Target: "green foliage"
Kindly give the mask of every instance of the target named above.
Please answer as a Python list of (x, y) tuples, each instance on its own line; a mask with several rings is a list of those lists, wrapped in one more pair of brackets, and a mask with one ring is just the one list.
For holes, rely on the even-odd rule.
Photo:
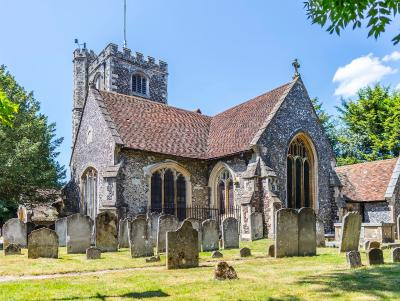
[(63, 139), (55, 137), (55, 124), (48, 124), (47, 117), (39, 112), (40, 108), (39, 102), (35, 100), (32, 93), (27, 93), (6, 70), (5, 66), (0, 66), (0, 88), (4, 93), (6, 98), (11, 102), (19, 106), (19, 110), (15, 115), (13, 121), (13, 127), (2, 126), (0, 130), (0, 207), (5, 208), (10, 208), (9, 203), (18, 204), (23, 196), (31, 201), (35, 201), (38, 196), (38, 189), (59, 188), (65, 175), (65, 170), (56, 160), (58, 153), (56, 150), (61, 143)]
[[(400, 11), (400, 0), (314, 0), (304, 1), (304, 4), (308, 18), (314, 23), (321, 25), (321, 27), (327, 26), (327, 30), (330, 34), (335, 33), (339, 36), (341, 31), (351, 25), (353, 30), (362, 26), (362, 22), (368, 23), (366, 26), (369, 30), (368, 37), (372, 36), (376, 39), (384, 32), (386, 28)], [(400, 42), (400, 34), (397, 34), (392, 40), (395, 45)]]
[(5, 92), (3, 92), (0, 86), (0, 125), (6, 126), (10, 126), (11, 127), (13, 123), (12, 122), (14, 118), (15, 113), (19, 112), (18, 111), (18, 105), (11, 102), (10, 101), (6, 96)]
[(335, 119), (324, 110), (322, 102), (319, 102), (318, 98), (312, 98), (311, 101), (321, 124), (330, 142), (334, 149), (336, 148), (337, 142), (336, 123)]

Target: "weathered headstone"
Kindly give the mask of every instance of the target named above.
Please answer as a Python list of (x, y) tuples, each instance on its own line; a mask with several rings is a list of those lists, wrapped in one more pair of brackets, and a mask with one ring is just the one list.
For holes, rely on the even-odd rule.
[(184, 219), (188, 221), (192, 224), (193, 229), (195, 229), (198, 233), (198, 241), (199, 251), (201, 251), (202, 237), (202, 222), (199, 220), (195, 218), (186, 218), (188, 219)]
[(74, 214), (67, 217), (66, 243), (67, 249), (67, 254), (75, 254), (77, 253), (82, 254), (86, 254), (86, 249), (90, 247), (92, 234), (93, 222), (89, 216), (84, 215), (77, 213), (79, 214)]
[(6, 256), (11, 255), (21, 255), (21, 249), (20, 245), (11, 243), (12, 244), (8, 244), (6, 248), (5, 246), (4, 252), (5, 257)]
[(275, 245), (270, 245), (268, 249), (268, 256), (271, 257), (275, 257)]
[(157, 242), (158, 225), (158, 221), (160, 214), (156, 212), (152, 212), (148, 214), (148, 218), (147, 219), (149, 227), (149, 236), (151, 244), (153, 248), (156, 248)]
[(394, 248), (392, 251), (392, 261), (393, 263), (397, 263), (400, 262), (400, 247), (396, 247), (398, 248)]
[(197, 267), (199, 263), (198, 232), (194, 229), (189, 221), (184, 221), (179, 229), (175, 231), (168, 231), (166, 237), (166, 263), (167, 269), (188, 268), (193, 267)]
[(55, 231), (47, 228), (40, 228), (40, 229), (32, 231), (28, 237), (28, 258), (36, 259), (37, 258), (58, 258), (58, 252), (59, 244), (58, 237)]
[(361, 224), (362, 220), (361, 215), (356, 212), (350, 212), (345, 215), (343, 219), (343, 223), (341, 233), (340, 252), (358, 251), (361, 228)]
[(55, 223), (55, 230), (58, 236), (59, 240), (59, 246), (61, 247), (65, 247), (66, 245), (66, 237), (67, 221), (67, 217), (65, 217), (63, 218), (57, 219)]
[(178, 220), (175, 216), (167, 214), (163, 214), (159, 216), (157, 230), (158, 228), (157, 239), (157, 254), (162, 253), (160, 252), (165, 252), (166, 248), (166, 232), (169, 231), (174, 231), (178, 228), (179, 224)]
[(350, 251), (346, 253), (346, 259), (349, 267), (352, 268), (357, 268), (362, 266), (360, 252), (358, 251)]
[(214, 271), (214, 278), (218, 280), (229, 280), (238, 279), (237, 274), (234, 268), (224, 261), (219, 261)]
[(226, 217), (222, 222), (222, 247), (225, 249), (235, 248), (239, 248), (239, 239), (238, 226), (238, 222), (236, 218), (230, 217)]
[(317, 216), (316, 223), (316, 233), (317, 247), (325, 247), (325, 234), (324, 223), (322, 219), (318, 217)]
[(299, 226), (298, 235), (299, 235), (298, 242), (299, 246), (298, 247), (298, 252), (299, 256), (312, 256), (316, 255), (316, 217), (313, 208), (301, 208), (298, 213), (298, 228)]
[(132, 258), (139, 257), (149, 256), (153, 256), (154, 252), (149, 236), (148, 225), (146, 219), (140, 218), (134, 218), (130, 224), (129, 241), (131, 250), (131, 254)]
[(109, 211), (103, 211), (96, 216), (96, 226), (95, 230), (96, 236), (96, 246), (103, 252), (114, 252), (118, 251), (118, 223), (117, 216), (113, 212)]
[(276, 224), (275, 247), (275, 257), (278, 258), (289, 256), (298, 256), (299, 251), (298, 244), (299, 246), (298, 215), (296, 209), (283, 208), (285, 209), (279, 209), (276, 213)]
[(86, 258), (89, 260), (93, 260), (102, 258), (101, 257), (101, 250), (99, 248), (95, 247), (89, 247), (86, 251)]
[(7, 221), (3, 226), (3, 240), (4, 248), (5, 248), (10, 244), (17, 244), (21, 246), (22, 247), (26, 247), (27, 245), (27, 227), (25, 223), (21, 221), (17, 218), (12, 218)]
[(222, 258), (223, 256), (223, 255), (220, 251), (216, 250), (218, 251), (214, 251), (211, 253), (211, 257), (214, 258)]
[(381, 246), (380, 242), (376, 241), (370, 241), (368, 245), (368, 249), (377, 248), (379, 249)]
[(370, 249), (366, 252), (367, 258), (367, 264), (370, 265), (375, 265), (384, 264), (383, 253), (381, 249), (373, 248), (371, 249)]
[(251, 250), (249, 248), (245, 247), (243, 248), (241, 248), (240, 251), (240, 257), (247, 257), (251, 256)]
[(118, 238), (119, 248), (129, 248), (129, 234), (130, 228), (129, 230), (131, 220), (128, 218), (124, 218), (126, 219), (122, 219), (119, 221), (119, 225)]
[(211, 251), (218, 250), (219, 248), (219, 235), (218, 224), (215, 220), (211, 219), (208, 219), (202, 222), (202, 250), (203, 252), (207, 251)]
[(264, 238), (263, 237), (263, 217), (262, 213), (256, 212), (254, 212), (250, 214), (250, 237), (252, 241), (256, 240)]

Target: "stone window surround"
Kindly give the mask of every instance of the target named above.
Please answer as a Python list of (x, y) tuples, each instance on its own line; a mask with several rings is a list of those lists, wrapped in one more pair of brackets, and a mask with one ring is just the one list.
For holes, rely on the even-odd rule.
[[(186, 206), (191, 208), (192, 204), (192, 189), (191, 176), (189, 172), (182, 166), (176, 162), (172, 160), (166, 160), (166, 161), (153, 164), (147, 166), (143, 168), (145, 178), (148, 184), (148, 188), (149, 188), (147, 193), (148, 197), (148, 203), (147, 201), (148, 208), (151, 208), (151, 180), (153, 173), (158, 171), (165, 170), (169, 169), (173, 171), (174, 175), (175, 182), (176, 184), (176, 179), (178, 172), (185, 178), (186, 186)], [(176, 206), (176, 197), (175, 199), (175, 208)], [(163, 180), (162, 183), (163, 186)], [(176, 188), (175, 191), (176, 193)]]
[[(132, 74), (129, 75), (130, 83), (130, 89), (131, 95), (148, 98), (150, 98), (150, 76), (143, 71), (141, 70), (136, 70), (130, 73)], [(139, 93), (134, 91), (132, 86), (133, 82), (133, 77), (135, 76), (138, 75), (145, 78), (146, 80), (146, 94)]]
[[(95, 185), (95, 193), (94, 197), (96, 204), (95, 203), (94, 213), (93, 211), (94, 216), (90, 216), (93, 220), (99, 211), (100, 206), (99, 193), (99, 173), (97, 168), (93, 165), (89, 165), (87, 166), (86, 166), (81, 175), (80, 180), (80, 187), (81, 207), (83, 210), (85, 204), (83, 203), (87, 200), (85, 200), (83, 195), (84, 191), (84, 185), (85, 183), (84, 178), (87, 173), (91, 171), (94, 171), (96, 176)], [(87, 209), (85, 214), (89, 215), (88, 213), (88, 209)]]
[(210, 174), (209, 179), (208, 185), (210, 189), (210, 203), (209, 203), (211, 208), (216, 208), (220, 209), (220, 206), (218, 196), (218, 186), (220, 178), (221, 173), (225, 171), (226, 170), (230, 173), (231, 177), (233, 180), (233, 188), (234, 200), (236, 203), (235, 193), (236, 187), (236, 183), (238, 183), (238, 181), (235, 172), (229, 166), (229, 165), (221, 161), (219, 161), (213, 168)]

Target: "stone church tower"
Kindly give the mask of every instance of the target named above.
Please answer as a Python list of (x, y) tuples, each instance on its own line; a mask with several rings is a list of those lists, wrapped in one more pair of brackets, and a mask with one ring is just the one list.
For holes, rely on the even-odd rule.
[(167, 104), (167, 90), (168, 68), (167, 64), (162, 61), (156, 62), (153, 57), (144, 58), (143, 54), (136, 52), (134, 56), (129, 48), (125, 48), (120, 52), (117, 45), (110, 43), (106, 48), (97, 55), (91, 50), (84, 48), (75, 50), (73, 54), (73, 122), (72, 127), (73, 131), (72, 136), (75, 142), (76, 132), (81, 118), (83, 109), (90, 85), (94, 85), (97, 89), (128, 95), (136, 95), (157, 102)]

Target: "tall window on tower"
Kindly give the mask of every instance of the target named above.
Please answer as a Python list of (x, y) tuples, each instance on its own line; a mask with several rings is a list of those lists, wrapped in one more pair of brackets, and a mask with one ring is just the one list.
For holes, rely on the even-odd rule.
[(304, 134), (300, 134), (294, 138), (290, 144), (287, 156), (287, 193), (288, 207), (290, 208), (313, 207), (314, 201), (314, 192), (315, 183), (314, 185), (315, 178), (313, 170), (314, 162), (314, 155), (310, 144), (307, 138)]
[(147, 86), (148, 82), (146, 77), (140, 74), (134, 74), (132, 77), (132, 91), (137, 94), (146, 95), (147, 95)]

